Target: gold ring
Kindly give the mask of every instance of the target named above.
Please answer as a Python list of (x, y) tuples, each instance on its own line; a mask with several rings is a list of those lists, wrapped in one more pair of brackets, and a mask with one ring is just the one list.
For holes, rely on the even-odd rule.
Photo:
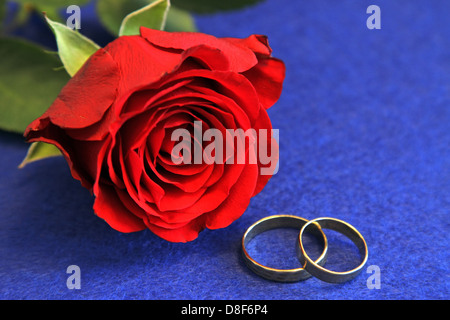
[[(297, 251), (298, 257), (306, 271), (312, 275), (323, 281), (333, 283), (341, 283), (352, 279), (358, 275), (361, 271), (368, 259), (368, 250), (367, 245), (362, 235), (351, 225), (341, 220), (327, 217), (323, 217), (312, 220), (303, 225), (299, 235), (298, 242), (301, 249)], [(337, 272), (329, 270), (318, 264), (308, 256), (302, 242), (303, 235), (312, 224), (316, 229), (318, 224), (321, 228), (334, 230), (341, 233), (346, 236), (358, 247), (362, 260), (359, 266), (351, 270), (343, 272)]]
[[(242, 239), (242, 252), (244, 260), (248, 268), (260, 276), (266, 279), (281, 282), (294, 282), (307, 279), (312, 276), (304, 268), (286, 269), (277, 269), (265, 266), (255, 261), (249, 254), (246, 249), (247, 244), (257, 235), (268, 230), (279, 228), (297, 228), (300, 230), (309, 221), (298, 216), (288, 215), (274, 215), (272, 216), (266, 217), (256, 222), (247, 229)], [(326, 260), (328, 246), (326, 236), (317, 225), (315, 229), (311, 229), (311, 233), (320, 236), (324, 249), (320, 256), (315, 262), (318, 266), (324, 264)], [(297, 245), (297, 251), (300, 246)]]

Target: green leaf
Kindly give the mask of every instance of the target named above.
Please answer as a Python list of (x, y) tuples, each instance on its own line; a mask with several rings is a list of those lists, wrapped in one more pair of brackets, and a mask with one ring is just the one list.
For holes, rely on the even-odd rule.
[(14, 0), (14, 2), (17, 2), (22, 4), (26, 4), (30, 6), (37, 7), (47, 7), (60, 8), (67, 7), (71, 5), (79, 5), (79, 6), (87, 4), (90, 0)]
[(204, 14), (207, 13), (213, 13), (221, 11), (235, 10), (239, 9), (262, 2), (263, 0), (188, 0), (172, 0), (172, 5), (191, 12)]
[(54, 21), (65, 22), (65, 17), (62, 11), (63, 8), (66, 8), (72, 5), (82, 6), (90, 2), (92, 0), (12, 0), (18, 3), (29, 13), (31, 11), (43, 12)]
[(29, 148), (26, 156), (22, 162), (19, 166), (19, 168), (23, 168), (24, 167), (28, 164), (32, 162), (55, 156), (60, 156), (62, 155), (59, 149), (55, 146), (54, 145), (42, 142), (35, 142), (31, 144)]
[(164, 28), (167, 16), (170, 6), (170, 0), (157, 0), (142, 8), (127, 15), (123, 21), (119, 30), (119, 36), (128, 35), (136, 35), (140, 34), (140, 27), (143, 26), (148, 28), (153, 29), (163, 30)]
[(107, 0), (97, 0), (96, 8), (99, 19), (104, 26), (109, 31), (114, 35), (118, 35), (121, 24), (123, 20), (128, 14), (137, 10), (149, 4), (149, 0), (119, 0), (115, 1)]
[(77, 72), (91, 55), (97, 51), (100, 47), (92, 41), (75, 30), (70, 29), (66, 25), (53, 21), (46, 17), (48, 23), (54, 32), (56, 39), (59, 55), (67, 72), (72, 76)]
[(63, 16), (60, 12), (60, 9), (56, 7), (48, 6), (39, 6), (39, 7), (35, 9), (40, 13), (45, 13), (45, 16), (53, 21), (63, 23), (65, 23), (65, 20)]
[(44, 52), (42, 48), (22, 40), (6, 38), (0, 38), (0, 129), (22, 134), (27, 126), (35, 119), (40, 116), (47, 110), (69, 78), (66, 72), (54, 71), (54, 69), (60, 66), (61, 62), (57, 57)]
[(0, 30), (3, 24), (3, 18), (5, 17), (6, 13), (6, 0), (0, 0)]
[(186, 32), (196, 32), (198, 31), (196, 26), (195, 21), (191, 14), (187, 11), (178, 8), (173, 6), (171, 6), (167, 16), (166, 25), (164, 30), (171, 32), (185, 31)]
[[(150, 0), (119, 0), (115, 1), (105, 0), (98, 0), (96, 9), (99, 19), (104, 27), (111, 33), (118, 36), (121, 23), (128, 14), (148, 5)], [(194, 19), (190, 13), (191, 12), (186, 11), (171, 5), (167, 16), (166, 25), (164, 29), (171, 32), (178, 31), (189, 31), (193, 32), (197, 31)]]

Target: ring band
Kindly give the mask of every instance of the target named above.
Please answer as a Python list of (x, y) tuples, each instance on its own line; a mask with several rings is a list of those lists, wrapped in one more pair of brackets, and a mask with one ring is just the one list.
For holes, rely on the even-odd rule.
[[(246, 249), (247, 244), (257, 235), (268, 230), (279, 228), (296, 228), (300, 229), (305, 226), (308, 220), (297, 216), (287, 215), (273, 215), (259, 220), (249, 227), (243, 236), (242, 241), (242, 254), (247, 267), (260, 276), (269, 280), (281, 282), (294, 282), (307, 279), (312, 276), (304, 268), (286, 269), (277, 269), (265, 266), (255, 261), (249, 254)], [(319, 258), (314, 262), (320, 265), (325, 264), (328, 246), (326, 236), (320, 228), (311, 229), (311, 233), (320, 236), (324, 248)]]
[[(298, 242), (301, 250), (297, 251), (299, 260), (307, 272), (323, 281), (331, 283), (341, 283), (352, 279), (358, 275), (361, 271), (368, 259), (368, 250), (366, 242), (362, 236), (354, 227), (347, 223), (338, 219), (326, 217), (311, 220), (303, 226), (300, 232)], [(362, 260), (361, 264), (355, 268), (351, 270), (343, 272), (337, 272), (326, 269), (312, 260), (306, 252), (302, 242), (303, 235), (311, 225), (320, 226), (320, 228), (329, 229), (339, 232), (346, 236), (358, 247)]]

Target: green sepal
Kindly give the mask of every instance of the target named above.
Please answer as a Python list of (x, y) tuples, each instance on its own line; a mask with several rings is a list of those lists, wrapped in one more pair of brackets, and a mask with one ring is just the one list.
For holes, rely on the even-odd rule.
[(28, 149), (27, 155), (19, 166), (19, 168), (23, 168), (28, 164), (36, 161), (51, 157), (60, 156), (62, 155), (59, 149), (54, 145), (42, 142), (33, 142)]
[(72, 76), (79, 70), (91, 55), (97, 51), (100, 47), (91, 40), (75, 30), (71, 29), (65, 25), (58, 22), (53, 21), (46, 16), (46, 20), (53, 31), (55, 35), (58, 49), (58, 53), (68, 74)]
[(130, 35), (140, 35), (140, 27), (143, 26), (152, 29), (163, 30), (166, 22), (167, 16), (170, 6), (170, 0), (156, 0), (146, 6), (127, 15), (122, 22), (119, 31), (119, 36)]

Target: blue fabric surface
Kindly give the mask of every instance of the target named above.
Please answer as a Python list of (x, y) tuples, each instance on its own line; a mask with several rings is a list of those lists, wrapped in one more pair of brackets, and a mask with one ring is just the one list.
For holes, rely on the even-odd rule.
[[(449, 299), (450, 123), (450, 2), (443, 0), (309, 1), (269, 0), (261, 4), (238, 11), (196, 17), (200, 31), (218, 36), (245, 37), (252, 33), (267, 34), (275, 56), (284, 60), (288, 69), (282, 99), (269, 111), (274, 127), (280, 130), (280, 169), (262, 192), (254, 198), (245, 214), (226, 229), (202, 232), (196, 241), (184, 244), (170, 243), (146, 231), (129, 234), (118, 233), (92, 213), (93, 198), (70, 174), (63, 158), (54, 158), (32, 164), (20, 170), (16, 168), (28, 149), (21, 136), (0, 132), (0, 299)], [(356, 279), (342, 284), (328, 284), (314, 278), (302, 282), (286, 284), (264, 280), (246, 269), (240, 254), (240, 240), (247, 227), (260, 218), (279, 213), (298, 215), (310, 219), (322, 216), (336, 217), (354, 225), (366, 239), (369, 249), (368, 265)], [(249, 248), (256, 259), (275, 267), (296, 267), (293, 230), (275, 230), (254, 239)], [(339, 271), (357, 265), (358, 257), (345, 239), (330, 233), (330, 254), (327, 265)], [(82, 31), (103, 45), (110, 40), (87, 7), (82, 9)], [(52, 36), (46, 27), (38, 23), (31, 29), (22, 29), (17, 33), (52, 46)], [(368, 30), (366, 8), (374, 3), (381, 8), (381, 30)], [(77, 264), (81, 271), (81, 289), (68, 290), (66, 267)], [(366, 268), (372, 264), (380, 267), (381, 289), (368, 289)]]

